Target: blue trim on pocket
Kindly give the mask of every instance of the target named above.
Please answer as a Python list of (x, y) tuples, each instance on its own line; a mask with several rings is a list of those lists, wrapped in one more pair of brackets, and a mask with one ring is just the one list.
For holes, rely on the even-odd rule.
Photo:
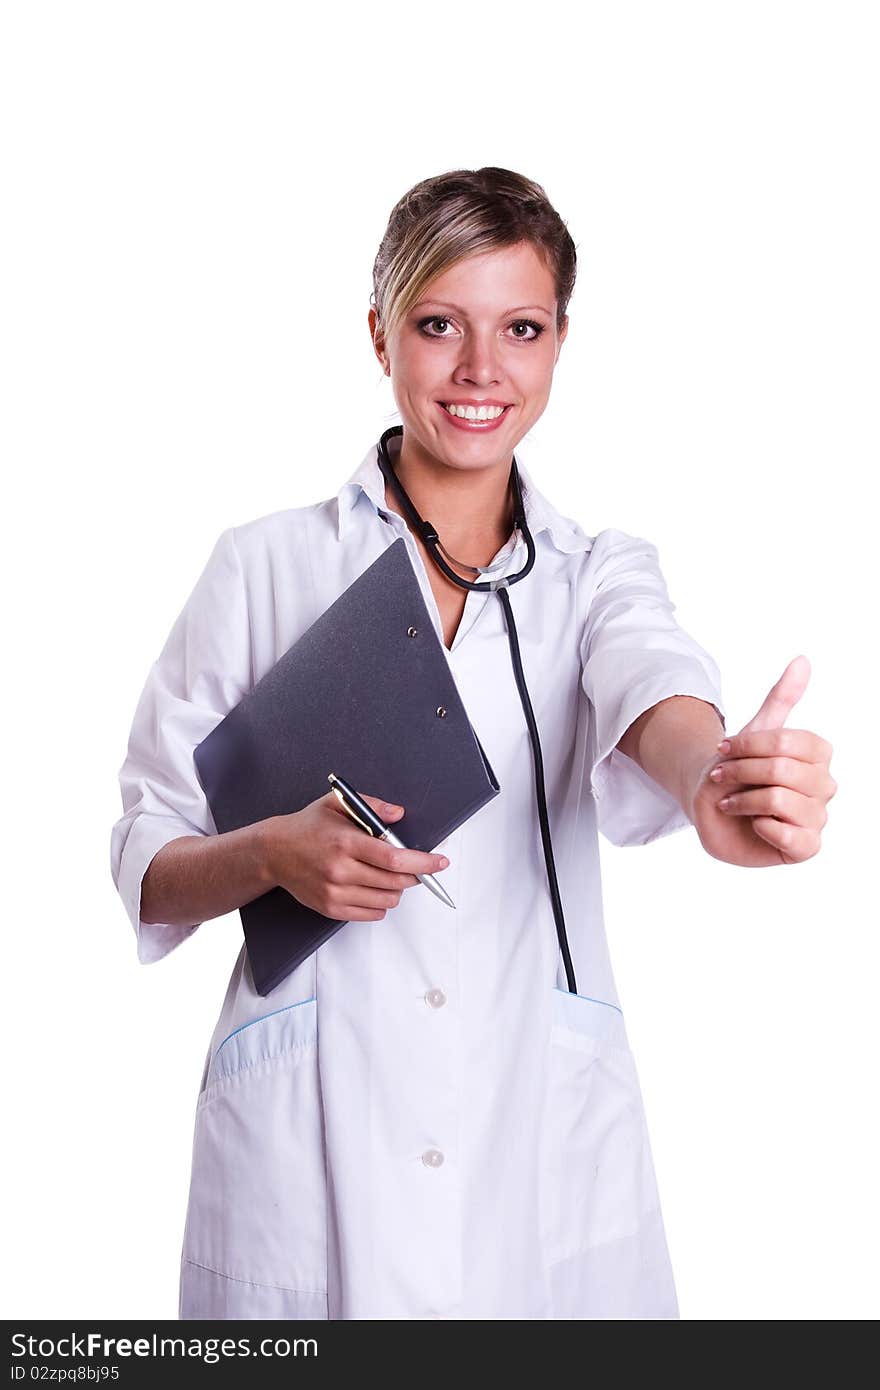
[(586, 1046), (598, 1042), (611, 1044), (619, 1048), (628, 1048), (628, 1042), (622, 1010), (617, 1005), (554, 986), (553, 1029), (560, 1040), (576, 1043), (579, 1037), (590, 1041), (579, 1045)]
[(232, 1031), (218, 1046), (211, 1061), (206, 1083), (206, 1090), (222, 1078), (228, 1077), (268, 1060), (314, 1044), (317, 1034), (317, 1001), (315, 995), (244, 1023)]
[(316, 996), (313, 996), (308, 999), (280, 1008), (258, 1018), (247, 1022), (234, 1029), (218, 1046), (216, 1050), (215, 1056), (219, 1053), (223, 1046), (233, 1037), (245, 1029), (253, 1026), (276, 1014), (289, 1011), (289, 1009), (301, 1007), (301, 1006), (315, 1001)]
[(613, 1009), (622, 1014), (622, 1010), (618, 1006), (607, 1001), (600, 1000), (589, 996), (584, 996), (572, 991), (556, 986), (553, 987), (560, 992), (567, 995), (571, 994), (577, 998), (600, 1004)]

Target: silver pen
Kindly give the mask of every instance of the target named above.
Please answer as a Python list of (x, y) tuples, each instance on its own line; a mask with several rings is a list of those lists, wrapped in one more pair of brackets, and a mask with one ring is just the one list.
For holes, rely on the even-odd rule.
[[(385, 824), (349, 784), (335, 773), (331, 773), (327, 776), (333, 792), (350, 818), (369, 834), (399, 848), (411, 848), (401, 841), (390, 827)], [(443, 902), (450, 907), (455, 908), (455, 904), (440, 883), (430, 874), (416, 874), (417, 879), (427, 887)]]

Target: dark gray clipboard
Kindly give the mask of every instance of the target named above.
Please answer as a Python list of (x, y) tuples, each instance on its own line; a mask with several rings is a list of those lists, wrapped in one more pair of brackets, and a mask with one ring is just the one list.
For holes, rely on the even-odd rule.
[[(272, 816), (290, 814), (329, 792), (328, 772), (336, 772), (358, 790), (405, 806), (405, 815), (393, 827), (406, 846), (429, 852), (497, 795), (501, 789), (467, 714), (408, 554), (404, 537), (397, 538), (327, 609), (194, 750), (195, 765), (218, 832), (224, 833)], [(345, 923), (324, 917), (278, 886), (240, 909), (249, 962), (257, 991), (265, 996)]]

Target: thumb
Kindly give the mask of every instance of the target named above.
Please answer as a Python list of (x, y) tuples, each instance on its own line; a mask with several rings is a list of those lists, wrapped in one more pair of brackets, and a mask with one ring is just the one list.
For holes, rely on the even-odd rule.
[(399, 818), (404, 813), (404, 808), (399, 804), (387, 802), (379, 798), (359, 792), (363, 799), (378, 815), (389, 821)]
[(740, 732), (753, 731), (781, 728), (785, 723), (794, 705), (800, 700), (810, 680), (811, 670), (808, 658), (801, 654), (790, 661), (779, 679), (771, 688), (758, 711)]
[[(401, 817), (404, 813), (404, 808), (399, 805), (386, 802), (380, 798), (358, 791), (358, 796), (380, 817), (386, 821), (393, 821)], [(348, 816), (335, 792), (330, 790), (323, 799), (329, 807), (342, 816)]]

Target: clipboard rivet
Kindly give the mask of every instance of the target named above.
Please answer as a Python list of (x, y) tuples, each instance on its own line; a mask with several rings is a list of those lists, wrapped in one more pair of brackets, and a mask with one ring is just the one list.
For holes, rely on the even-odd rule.
[(407, 635), (412, 638), (416, 636), (418, 631), (416, 627), (410, 626), (407, 630)]
[(445, 718), (447, 714), (446, 708), (442, 706), (437, 708), (436, 713), (437, 717), (441, 718)]

